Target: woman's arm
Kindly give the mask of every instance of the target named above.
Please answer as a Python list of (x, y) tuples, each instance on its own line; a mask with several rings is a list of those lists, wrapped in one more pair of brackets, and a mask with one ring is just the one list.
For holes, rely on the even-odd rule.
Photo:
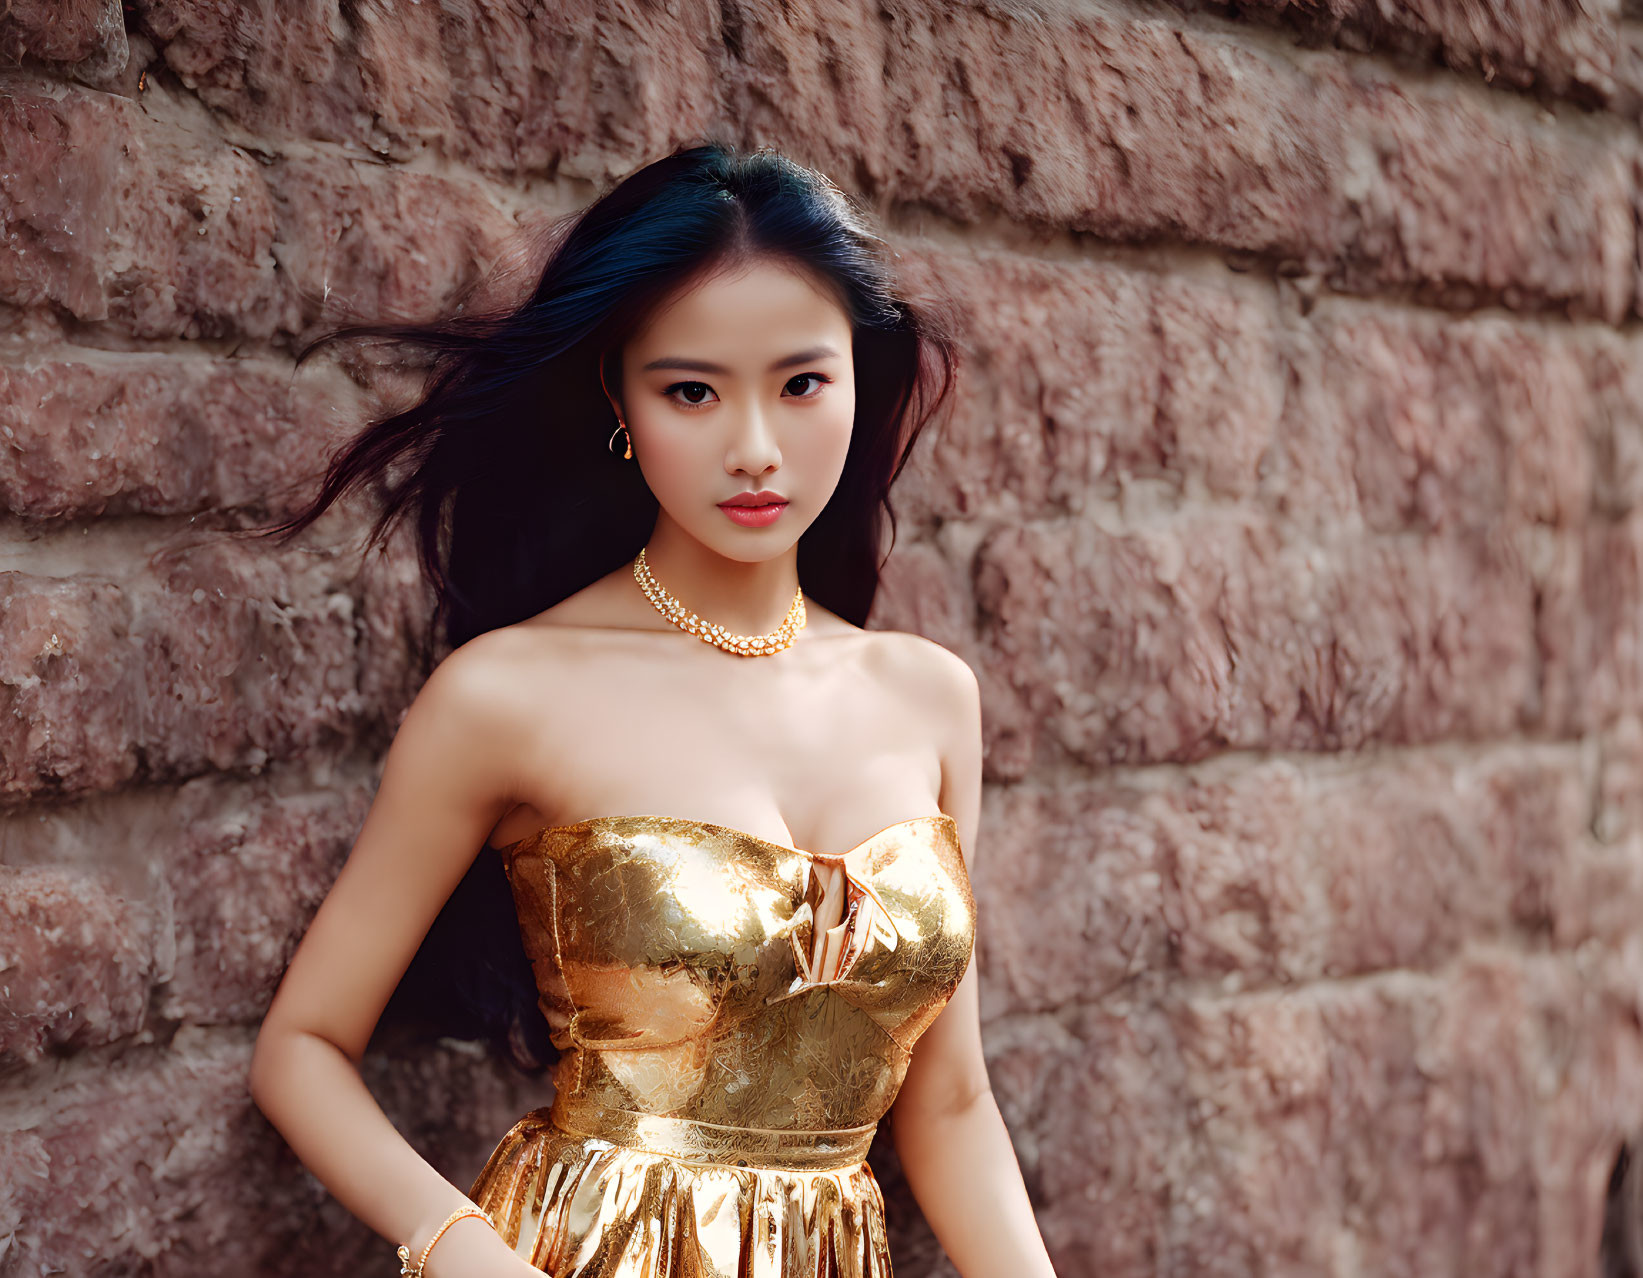
[[(916, 1042), (909, 1068), (889, 1115), (892, 1136), (907, 1181), (939, 1242), (964, 1278), (1055, 1278), (1027, 1193), (1011, 1140), (991, 1089), (982, 1048), (974, 954), (949, 1003)], [(961, 658), (935, 645), (942, 692), (930, 712), (944, 728), (941, 808), (954, 817), (966, 854), (973, 848), (979, 822), (982, 760), (980, 691), (974, 673)]]
[[(408, 1243), (414, 1259), (445, 1217), (470, 1200), (432, 1166), (394, 1128), (361, 1079), (358, 1065), (385, 1005), (434, 919), (516, 793), (511, 763), (523, 753), (510, 703), (518, 695), (497, 655), (507, 640), (484, 635), (445, 659), (429, 678), (407, 713), (386, 758), (380, 787), (350, 855), (289, 965), (257, 1037), (248, 1081), (253, 1099), (306, 1166), (345, 1207), (392, 1244)], [(469, 1217), (452, 1225), (429, 1256), (428, 1278), (538, 1274), (483, 1221)]]

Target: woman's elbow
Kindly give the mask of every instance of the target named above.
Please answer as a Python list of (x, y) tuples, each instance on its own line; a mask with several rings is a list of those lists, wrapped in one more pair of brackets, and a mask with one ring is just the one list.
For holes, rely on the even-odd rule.
[(979, 1105), (996, 1104), (989, 1080), (983, 1075), (979, 1077), (961, 1077), (944, 1086), (923, 1088), (911, 1094), (904, 1090), (890, 1109), (890, 1117), (893, 1127), (908, 1123), (928, 1123), (934, 1121), (944, 1121), (963, 1116)]
[(246, 1073), (246, 1086), (251, 1100), (271, 1119), (270, 1106), (277, 1105), (282, 1086), (292, 1077), (292, 1047), (302, 1035), (299, 1031), (266, 1019), (255, 1040)]

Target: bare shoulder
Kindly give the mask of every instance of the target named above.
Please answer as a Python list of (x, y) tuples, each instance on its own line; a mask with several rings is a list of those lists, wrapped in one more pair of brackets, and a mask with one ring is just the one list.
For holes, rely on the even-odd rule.
[(964, 737), (979, 723), (980, 689), (976, 673), (961, 656), (933, 640), (911, 632), (874, 631), (881, 672), (900, 695), (913, 701), (911, 708), (943, 726), (944, 731)]
[(883, 632), (881, 641), (885, 676), (895, 680), (896, 695), (909, 714), (928, 726), (931, 749), (939, 761), (940, 781), (939, 806), (956, 820), (966, 857), (978, 834), (983, 766), (982, 712), (979, 680), (969, 664), (958, 654), (929, 639), (909, 633)]
[(979, 685), (972, 668), (961, 656), (937, 642), (917, 633), (898, 631), (871, 631), (881, 646), (882, 660), (899, 676), (912, 680), (915, 686), (937, 693), (944, 692), (964, 698)]
[(551, 666), (556, 643), (548, 627), (526, 631), (522, 627), (508, 626), (482, 633), (449, 653), (437, 664), (420, 690), (413, 708), (426, 707), (421, 717), (467, 736), (472, 733), (493, 741), (510, 742), (527, 726), (518, 690), (529, 680), (540, 678), (546, 666)]

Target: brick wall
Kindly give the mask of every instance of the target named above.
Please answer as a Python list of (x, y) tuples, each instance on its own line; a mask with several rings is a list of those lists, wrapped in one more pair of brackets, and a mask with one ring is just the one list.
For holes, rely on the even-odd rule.
[[(988, 792), (975, 865), (991, 1073), (1061, 1275), (1597, 1275), (1608, 1181), (1623, 1140), (1643, 1126), (1643, 304), (1638, 247), (1643, 19), (1617, 0), (1122, 4), (1105, 0), (599, 4), (481, 0), (11, 0), (0, 29), (0, 839), (0, 1274), (333, 1275), (388, 1271), (392, 1254), (306, 1175), (245, 1095), (244, 1072), (262, 1009), (368, 806), (382, 749), (420, 677), (423, 599), (404, 548), (360, 566), (356, 506), (282, 552), (212, 534), (287, 511), (314, 462), (370, 399), (338, 364), (292, 377), (292, 348), (340, 317), (429, 316), (491, 261), (522, 219), (576, 209), (609, 180), (702, 130), (773, 144), (822, 167), (881, 211), (913, 288), (955, 296), (970, 359), (956, 415), (902, 482), (902, 531), (873, 625), (921, 631), (964, 654), (985, 683)], [(460, 1182), (538, 1093), (477, 1053), (453, 1046), (372, 1053), (367, 1080), (409, 1137)], [(950, 1273), (881, 1141), (875, 1148), (908, 1276)]]

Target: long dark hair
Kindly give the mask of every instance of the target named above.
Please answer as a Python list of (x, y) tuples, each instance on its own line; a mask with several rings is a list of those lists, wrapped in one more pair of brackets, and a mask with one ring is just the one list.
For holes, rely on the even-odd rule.
[[(475, 290), (448, 315), (429, 324), (359, 324), (327, 333), (304, 348), (298, 362), (336, 341), (371, 339), (418, 358), (427, 370), (420, 399), (369, 424), (331, 457), (316, 496), (289, 519), (256, 531), (288, 541), (356, 486), (378, 490), (384, 500), (365, 549), (376, 547), (396, 522), (414, 514), (418, 557), (434, 595), (429, 652), (535, 615), (624, 564), (646, 543), (658, 509), (636, 466), (606, 448), (617, 421), (600, 383), (619, 386), (621, 346), (662, 300), (705, 272), (751, 258), (773, 258), (798, 267), (831, 289), (851, 316), (857, 397), (851, 441), (836, 491), (798, 543), (797, 566), (803, 591), (853, 624), (865, 625), (897, 525), (888, 496), (921, 431), (946, 401), (955, 379), (958, 351), (941, 303), (911, 304), (894, 286), (890, 251), (856, 204), (823, 175), (767, 147), (744, 152), (722, 141), (684, 147), (632, 173), (578, 214), (555, 225), (538, 282), (520, 305), (474, 305)], [(487, 1038), (519, 1067), (534, 1073), (555, 1059), (499, 858), (480, 855), (434, 922), (389, 1004), (388, 1017), (458, 1038)]]

